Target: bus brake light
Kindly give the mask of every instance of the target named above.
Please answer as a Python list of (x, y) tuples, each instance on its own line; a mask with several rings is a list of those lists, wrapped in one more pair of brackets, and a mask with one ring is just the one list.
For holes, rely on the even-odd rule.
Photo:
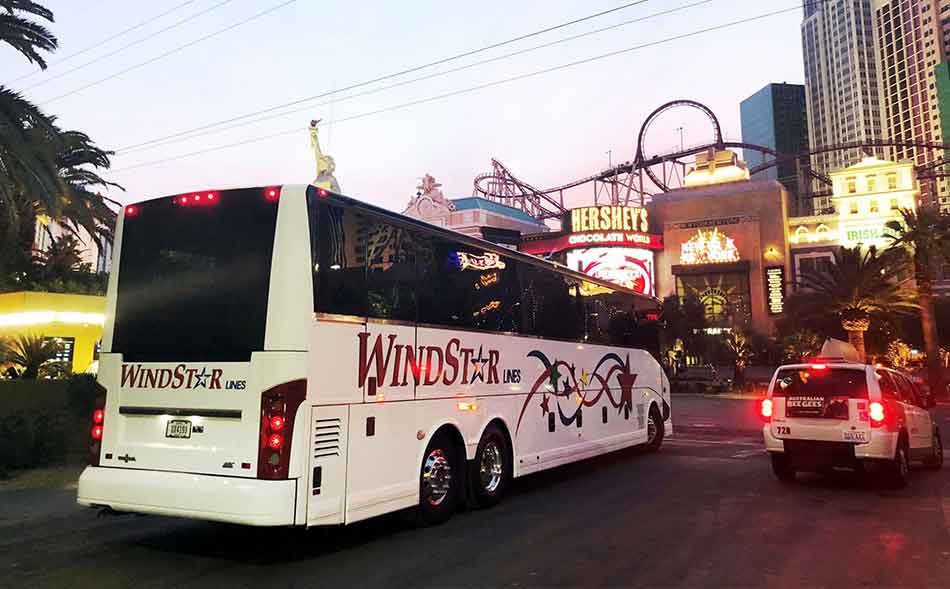
[(106, 389), (97, 383), (96, 386), (99, 392), (95, 402), (95, 408), (92, 415), (92, 427), (90, 431), (90, 438), (87, 459), (88, 464), (92, 466), (100, 466), (100, 454), (104, 430), (105, 414), (104, 409), (106, 401)]
[(289, 474), (290, 454), (292, 450), (293, 429), (296, 413), (306, 396), (306, 380), (301, 379), (280, 385), (264, 392), (261, 397), (261, 409), (260, 438), (258, 458), (258, 477), (262, 479), (279, 480), (287, 479)]

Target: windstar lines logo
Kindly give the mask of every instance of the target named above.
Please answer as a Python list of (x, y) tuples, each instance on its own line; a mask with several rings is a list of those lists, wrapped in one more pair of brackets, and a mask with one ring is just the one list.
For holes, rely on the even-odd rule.
[(140, 364), (122, 364), (121, 386), (125, 388), (164, 389), (204, 389), (211, 390), (230, 389), (241, 390), (246, 388), (246, 380), (227, 380), (222, 387), (223, 369), (211, 369), (207, 367), (191, 368), (184, 364), (180, 364), (173, 368), (155, 368), (145, 367)]
[(377, 335), (370, 346), (371, 333), (358, 333), (359, 343), (359, 367), (358, 379), (360, 388), (364, 386), (368, 377), (374, 377), (379, 387), (404, 387), (410, 384), (426, 386), (482, 383), (500, 384), (498, 368), (500, 352), (480, 345), (478, 349), (463, 347), (460, 339), (452, 338), (444, 347), (434, 346), (417, 346), (397, 343), (397, 335)]

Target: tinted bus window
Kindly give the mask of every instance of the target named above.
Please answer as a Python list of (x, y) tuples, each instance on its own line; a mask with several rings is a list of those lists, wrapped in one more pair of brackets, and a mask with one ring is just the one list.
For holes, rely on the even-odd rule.
[(112, 351), (123, 354), (125, 361), (248, 361), (252, 351), (263, 349), (271, 264), (276, 224), (277, 204), (264, 199), (264, 188), (218, 192), (210, 204), (183, 206), (170, 198), (141, 203), (135, 216), (126, 216), (123, 229), (114, 333)]
[(416, 295), (418, 287), (418, 270), (424, 250), (419, 243), (419, 236), (414, 232), (378, 221), (370, 225), (367, 241), (367, 281), (366, 285), (369, 316), (374, 318), (407, 321), (416, 321)]
[(370, 221), (366, 216), (352, 210), (315, 201), (310, 198), (311, 249), (314, 279), (314, 310), (323, 313), (365, 317), (367, 308), (366, 267), (367, 243), (371, 227)]
[(441, 238), (430, 237), (425, 240), (425, 254), (419, 257), (422, 264), (420, 269), (419, 310), (421, 323), (491, 331), (517, 332), (520, 324), (520, 298), (516, 263), (508, 257)]
[(573, 340), (582, 340), (584, 335), (585, 310), (583, 297), (579, 295), (580, 282), (548, 269), (525, 264), (521, 277), (522, 287), (522, 304), (524, 308), (524, 325), (522, 331), (527, 334), (550, 338)]

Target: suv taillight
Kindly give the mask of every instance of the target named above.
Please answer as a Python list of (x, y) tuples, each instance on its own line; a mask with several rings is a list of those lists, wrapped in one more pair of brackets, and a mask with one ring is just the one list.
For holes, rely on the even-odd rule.
[(306, 397), (306, 381), (302, 379), (280, 385), (262, 393), (258, 471), (258, 477), (262, 479), (288, 479), (290, 455), (294, 421), (297, 410)]
[(773, 411), (773, 403), (772, 399), (767, 398), (762, 400), (760, 408), (760, 414), (762, 418), (766, 423), (770, 422), (772, 417)]
[(886, 418), (886, 413), (884, 404), (880, 402), (874, 401), (869, 404), (869, 418), (871, 427), (879, 428), (885, 424)]
[(97, 384), (99, 390), (92, 415), (92, 423), (90, 433), (90, 440), (87, 459), (88, 464), (92, 466), (100, 466), (100, 456), (105, 424), (105, 415), (106, 389)]

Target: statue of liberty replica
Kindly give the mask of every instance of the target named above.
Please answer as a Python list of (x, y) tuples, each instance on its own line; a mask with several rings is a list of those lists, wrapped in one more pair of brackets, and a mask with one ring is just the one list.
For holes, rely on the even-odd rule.
[(339, 194), (340, 187), (334, 175), (335, 167), (334, 159), (330, 156), (323, 153), (319, 143), (318, 130), (318, 125), (322, 119), (311, 120), (309, 128), (310, 138), (310, 145), (315, 157), (317, 174), (311, 185), (322, 188)]

